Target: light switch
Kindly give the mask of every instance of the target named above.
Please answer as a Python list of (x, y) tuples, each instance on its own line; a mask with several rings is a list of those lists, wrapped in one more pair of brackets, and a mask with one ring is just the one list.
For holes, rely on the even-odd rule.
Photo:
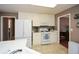
[(70, 31), (72, 32), (73, 31), (72, 27)]

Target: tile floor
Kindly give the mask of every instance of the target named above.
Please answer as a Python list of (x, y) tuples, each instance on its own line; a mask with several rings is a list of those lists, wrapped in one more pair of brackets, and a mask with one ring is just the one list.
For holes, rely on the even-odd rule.
[(52, 43), (54, 44), (41, 45), (35, 45), (34, 44), (33, 49), (41, 53), (46, 54), (67, 54), (68, 53), (67, 48), (66, 48), (60, 44), (56, 43)]

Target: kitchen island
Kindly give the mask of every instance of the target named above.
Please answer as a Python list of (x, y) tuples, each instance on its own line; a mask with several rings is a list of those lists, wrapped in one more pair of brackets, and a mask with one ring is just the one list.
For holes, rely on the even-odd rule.
[[(15, 39), (17, 40), (5, 41), (0, 42), (0, 54), (39, 54), (41, 54), (27, 47), (26, 46), (26, 39)], [(16, 53), (14, 53), (14, 52), (15, 52)]]

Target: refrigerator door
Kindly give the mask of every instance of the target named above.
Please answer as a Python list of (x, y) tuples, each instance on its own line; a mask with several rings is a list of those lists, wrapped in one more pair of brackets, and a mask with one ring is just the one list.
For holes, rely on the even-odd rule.
[(23, 38), (23, 20), (15, 20), (15, 39), (18, 39)]
[(24, 38), (27, 38), (27, 44), (26, 42), (27, 47), (31, 48), (32, 46), (32, 21), (30, 20), (24, 20)]
[(25, 38), (28, 38), (29, 37), (30, 39), (32, 30), (32, 24), (31, 20), (24, 20), (24, 32), (23, 33)]
[(16, 38), (23, 39), (23, 38), (26, 39), (26, 43), (27, 47), (30, 47), (31, 49), (32, 43), (32, 21), (31, 20), (23, 19), (17, 19), (19, 20), (15, 20), (15, 38), (18, 39)]

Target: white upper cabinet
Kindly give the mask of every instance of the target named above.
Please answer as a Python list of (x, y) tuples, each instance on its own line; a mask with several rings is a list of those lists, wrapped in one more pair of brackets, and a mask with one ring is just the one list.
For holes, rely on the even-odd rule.
[(51, 26), (55, 26), (55, 20), (53, 15), (49, 15), (45, 14), (47, 15), (43, 14), (42, 16), (41, 14), (39, 18), (40, 20), (39, 19), (40, 25), (46, 25)]
[(29, 19), (33, 20), (33, 26), (35, 26), (46, 25), (49, 26), (55, 26), (55, 16), (53, 15), (45, 14), (35, 13), (31, 13), (19, 12), (18, 14), (18, 18), (21, 19)]
[(38, 14), (34, 14), (32, 21), (33, 19), (33, 26), (40, 26), (40, 19)]

